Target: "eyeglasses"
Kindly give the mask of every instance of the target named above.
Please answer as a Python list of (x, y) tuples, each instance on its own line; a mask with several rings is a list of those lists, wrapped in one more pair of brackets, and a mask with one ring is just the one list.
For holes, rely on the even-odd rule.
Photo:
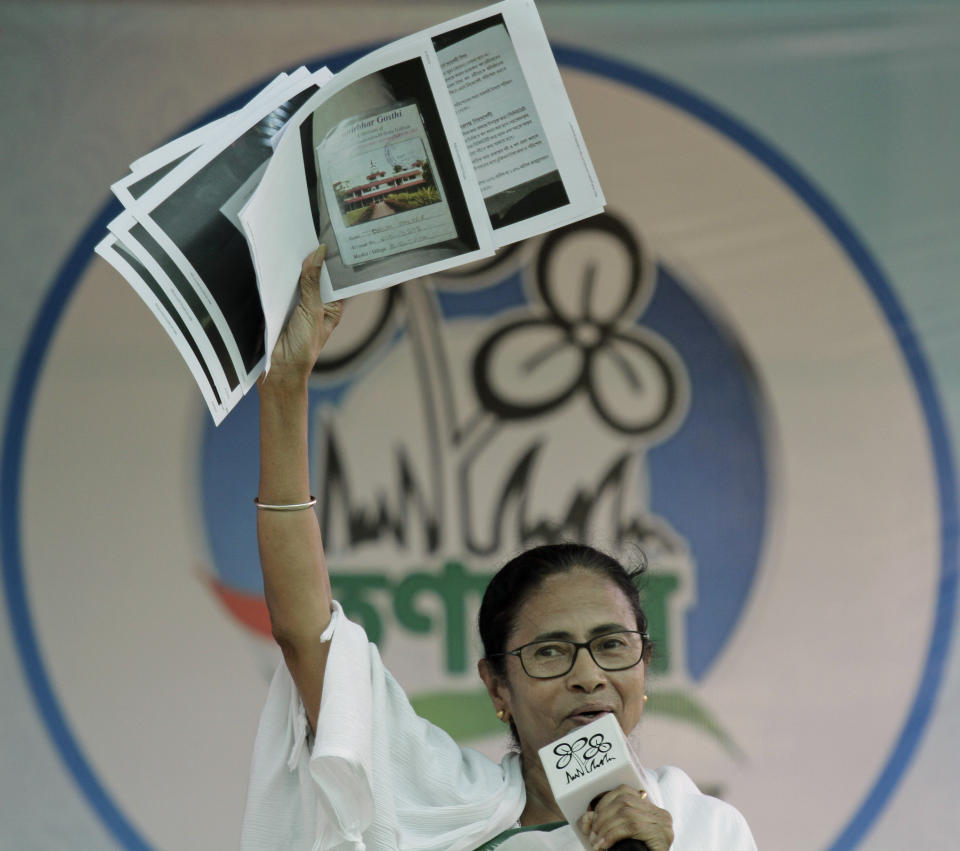
[(599, 635), (586, 642), (576, 642), (564, 640), (546, 640), (532, 642), (498, 655), (513, 655), (519, 658), (524, 672), (532, 678), (549, 679), (565, 675), (573, 668), (579, 651), (585, 648), (595, 663), (604, 671), (616, 671), (628, 669), (637, 665), (642, 659), (648, 638), (648, 634), (637, 631), (617, 631)]

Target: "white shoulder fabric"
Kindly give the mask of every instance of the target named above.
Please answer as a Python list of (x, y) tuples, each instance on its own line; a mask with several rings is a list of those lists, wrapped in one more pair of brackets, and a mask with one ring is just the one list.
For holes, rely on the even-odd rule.
[(283, 848), (317, 851), (469, 851), (513, 824), (523, 808), (525, 798), (518, 757), (510, 755), (499, 766), (474, 750), (459, 747), (445, 732), (416, 715), (402, 689), (384, 667), (376, 647), (369, 643), (362, 628), (345, 618), (336, 602), (331, 639), (315, 741), (308, 757), (305, 749), (307, 722), (292, 679), (283, 664), (275, 674), (261, 718), (255, 745), (241, 845), (247, 851)]

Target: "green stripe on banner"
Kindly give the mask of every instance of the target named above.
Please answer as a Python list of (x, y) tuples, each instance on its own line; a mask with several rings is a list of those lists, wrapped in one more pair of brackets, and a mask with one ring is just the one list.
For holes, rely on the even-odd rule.
[[(503, 730), (503, 724), (495, 717), (485, 688), (466, 691), (450, 691), (427, 693), (414, 697), (411, 701), (414, 709), (420, 716), (442, 728), (457, 741), (467, 741), (491, 735)], [(706, 733), (717, 742), (734, 758), (742, 759), (743, 751), (709, 711), (692, 697), (679, 690), (652, 693), (644, 712), (662, 715), (678, 721), (688, 723)]]

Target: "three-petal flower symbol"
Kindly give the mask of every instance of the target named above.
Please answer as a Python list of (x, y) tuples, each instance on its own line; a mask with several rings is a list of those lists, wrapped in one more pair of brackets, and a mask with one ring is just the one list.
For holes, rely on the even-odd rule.
[(650, 330), (637, 325), (637, 317), (651, 297), (652, 284), (635, 239), (618, 220), (607, 214), (576, 226), (583, 239), (573, 240), (561, 230), (549, 234), (537, 261), (535, 286), (542, 308), (510, 320), (494, 331), (479, 347), (473, 362), (474, 383), (482, 406), (502, 420), (519, 420), (541, 416), (563, 405), (579, 391), (585, 393), (599, 417), (615, 431), (632, 435), (656, 431), (678, 410), (682, 368), (670, 345)]
[(596, 733), (589, 738), (588, 745), (584, 752), (584, 760), (591, 760), (602, 753), (607, 753), (611, 748), (611, 744), (605, 740), (602, 733)]
[(556, 764), (556, 769), (564, 769), (574, 758), (581, 768), (583, 768), (583, 763), (579, 755), (579, 751), (583, 750), (586, 744), (586, 738), (578, 738), (572, 745), (567, 742), (560, 742), (553, 749), (555, 754), (560, 757)]

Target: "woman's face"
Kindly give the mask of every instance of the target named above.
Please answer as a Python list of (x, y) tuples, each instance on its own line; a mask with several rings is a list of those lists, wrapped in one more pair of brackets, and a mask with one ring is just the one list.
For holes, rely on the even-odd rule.
[[(605, 671), (598, 667), (585, 648), (578, 652), (573, 667), (566, 675), (550, 679), (537, 679), (526, 676), (517, 656), (506, 656), (506, 681), (495, 676), (485, 664), (481, 664), (481, 674), (497, 709), (506, 711), (515, 724), (525, 759), (535, 759), (539, 749), (579, 726), (596, 719), (600, 713), (614, 713), (626, 735), (630, 733), (639, 721), (644, 704), (645, 662), (623, 671)], [(637, 622), (629, 600), (615, 584), (593, 571), (576, 569), (548, 577), (521, 607), (515, 626), (506, 643), (506, 649), (511, 650), (533, 641), (560, 638), (582, 643), (602, 633), (620, 630), (637, 630)]]

